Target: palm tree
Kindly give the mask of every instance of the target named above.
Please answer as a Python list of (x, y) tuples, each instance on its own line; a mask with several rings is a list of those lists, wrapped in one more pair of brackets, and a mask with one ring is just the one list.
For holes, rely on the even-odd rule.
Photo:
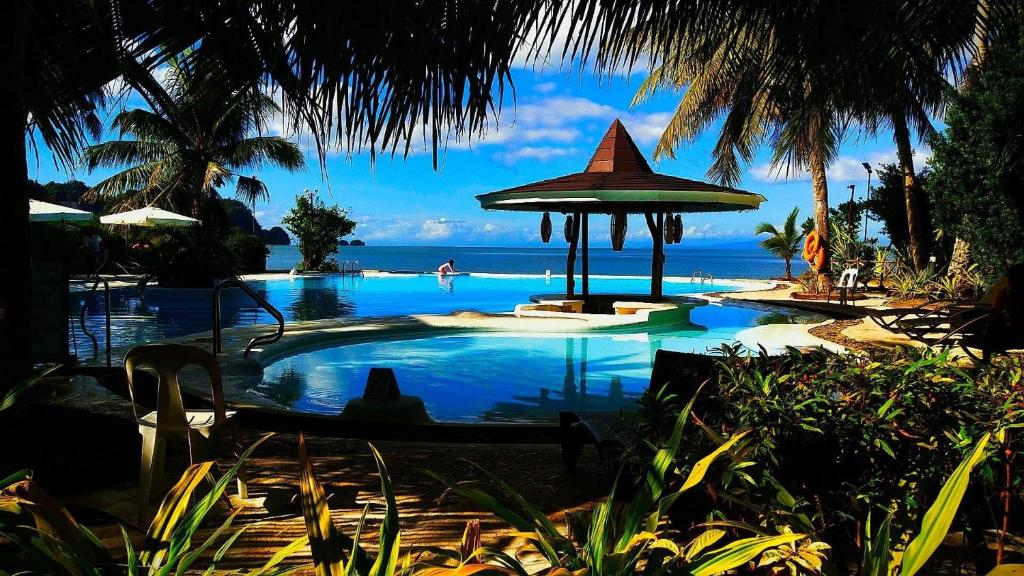
[(762, 248), (781, 258), (785, 261), (785, 279), (792, 280), (791, 261), (794, 255), (800, 251), (800, 244), (803, 238), (803, 233), (799, 230), (796, 224), (800, 208), (795, 207), (789, 214), (781, 231), (773, 224), (766, 222), (759, 223), (755, 230), (756, 235), (767, 234), (771, 235), (759, 243)]
[(682, 142), (695, 140), (703, 130), (720, 120), (719, 134), (708, 175), (724, 185), (737, 185), (741, 175), (741, 163), (751, 163), (759, 147), (767, 142), (772, 149), (771, 169), (782, 172), (809, 170), (814, 201), (814, 226), (827, 250), (829, 236), (827, 167), (836, 158), (849, 121), (840, 113), (834, 93), (826, 88), (834, 79), (836, 65), (825, 53), (809, 49), (806, 28), (820, 31), (830, 23), (828, 17), (812, 10), (777, 13), (750, 5), (732, 6), (732, 12), (714, 18), (709, 14), (689, 20), (699, 23), (675, 40), (643, 31), (643, 25), (633, 29), (631, 37), (644, 52), (661, 54), (661, 63), (653, 69), (634, 97), (635, 106), (661, 90), (685, 91), (655, 150), (655, 157), (675, 157), (674, 149)]
[(236, 181), (236, 196), (248, 205), (269, 197), (266, 185), (254, 176), (241, 175), (240, 171), (275, 165), (293, 171), (305, 166), (300, 146), (282, 137), (261, 134), (281, 111), (273, 99), (261, 92), (254, 82), (236, 89), (208, 72), (204, 62), (185, 58), (171, 58), (160, 99), (165, 104), (157, 111), (138, 109), (122, 111), (113, 118), (112, 127), (120, 133), (121, 139), (85, 147), (83, 161), (90, 171), (100, 167), (127, 167), (92, 187), (88, 194), (128, 208), (157, 204), (202, 218), (204, 211), (220, 206), (210, 201), (218, 198), (218, 190), (232, 180)]
[[(0, 135), (6, 143), (0, 165), (9, 183), (0, 196), (0, 244), (7, 250), (5, 281), (0, 289), (0, 389), (24, 378), (31, 370), (32, 269), (30, 251), (28, 152), (34, 136), (42, 139), (60, 165), (70, 170), (90, 138), (96, 138), (102, 125), (96, 114), (112, 81), (119, 79), (146, 98), (154, 111), (166, 107), (151, 72), (190, 46), (217, 67), (217, 77), (232, 85), (257, 79), (278, 92), (288, 126), (308, 132), (323, 162), (328, 147), (369, 148), (371, 152), (407, 150), (412, 138), (422, 136), (433, 145), (435, 157), (448, 136), (465, 137), (483, 131), (500, 104), (516, 52), (532, 38), (553, 35), (552, 21), (565, 15), (568, 5), (543, 12), (546, 0), (467, 3), (455, 0), (406, 3), (399, 8), (383, 3), (192, 0), (12, 0), (4, 5), (4, 32), (0, 37), (0, 97)], [(529, 49), (539, 55), (550, 43), (534, 42)]]
[[(723, 157), (726, 169), (739, 171), (732, 148), (748, 163), (764, 135), (768, 133), (777, 161), (781, 154), (810, 169), (815, 198), (816, 224), (819, 234), (827, 234), (827, 192), (824, 169), (830, 159), (826, 152), (843, 137), (841, 131), (833, 142), (815, 140), (857, 119), (872, 134), (882, 126), (892, 127), (904, 183), (906, 208), (916, 266), (927, 266), (930, 231), (926, 217), (924, 193), (916, 181), (912, 155), (912, 132), (924, 140), (932, 131), (930, 117), (941, 114), (948, 73), (961, 71), (975, 54), (983, 54), (987, 39), (1012, 26), (1022, 10), (1015, 0), (920, 0), (896, 4), (885, 0), (857, 2), (806, 0), (748, 3), (729, 0), (713, 3), (680, 1), (661, 11), (644, 4), (632, 7), (632, 31), (622, 39), (602, 42), (597, 60), (614, 69), (624, 61), (628, 68), (646, 53), (655, 71), (641, 91), (661, 88), (688, 89), (655, 154), (669, 154), (680, 141), (693, 139), (702, 128), (724, 115), (713, 173)], [(612, 13), (592, 23), (583, 32), (613, 29), (627, 17)], [(573, 47), (580, 50), (590, 46), (585, 39)]]

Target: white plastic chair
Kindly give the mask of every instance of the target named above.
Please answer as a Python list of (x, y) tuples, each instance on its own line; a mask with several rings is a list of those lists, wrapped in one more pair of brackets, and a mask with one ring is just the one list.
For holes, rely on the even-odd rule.
[[(219, 365), (213, 355), (197, 347), (178, 344), (157, 344), (134, 347), (126, 355), (124, 361), (129, 392), (142, 441), (140, 470), (139, 517), (143, 517), (154, 489), (162, 482), (167, 437), (176, 437), (187, 440), (191, 462), (204, 461), (209, 453), (209, 441), (230, 425), (233, 448), (237, 449), (236, 441), (240, 439), (235, 411), (225, 411), (222, 380)], [(205, 369), (211, 381), (213, 409), (184, 409), (178, 377), (183, 367), (195, 365)], [(136, 410), (134, 380), (135, 370), (144, 365), (157, 373), (157, 397), (156, 409), (140, 417)], [(240, 473), (238, 483), (239, 497), (247, 497), (245, 484)]]
[(858, 269), (854, 267), (846, 269), (842, 272), (838, 283), (829, 290), (829, 295), (826, 301), (830, 301), (831, 291), (833, 288), (839, 292), (839, 301), (840, 305), (847, 305), (849, 298), (855, 290), (858, 273)]

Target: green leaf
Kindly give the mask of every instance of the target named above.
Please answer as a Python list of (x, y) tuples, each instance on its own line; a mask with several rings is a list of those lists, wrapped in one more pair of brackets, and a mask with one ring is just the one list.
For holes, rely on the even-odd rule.
[[(862, 565), (863, 576), (888, 576), (889, 566), (891, 558), (891, 523), (895, 512), (891, 509), (881, 524), (873, 538), (869, 536), (865, 544)], [(867, 530), (870, 525), (870, 515), (869, 517)]]
[(381, 491), (387, 506), (385, 516), (379, 531), (380, 535), (378, 553), (375, 561), (370, 570), (369, 576), (393, 576), (400, 548), (400, 531), (398, 510), (391, 481), (384, 462), (378, 450), (371, 443), (370, 446), (380, 475)]
[(262, 567), (248, 574), (248, 576), (266, 576), (282, 562), (286, 559), (290, 557), (309, 543), (308, 534), (294, 540), (287, 545), (278, 550)]
[(786, 544), (794, 543), (806, 536), (802, 534), (785, 534), (776, 536), (748, 538), (735, 541), (717, 550), (708, 553), (709, 558), (697, 565), (689, 568), (691, 576), (712, 576), (739, 567), (753, 559), (765, 550)]
[(311, 461), (307, 454), (304, 435), (300, 433), (299, 438), (300, 477), (299, 482), (303, 515), (314, 565), (317, 576), (341, 576), (344, 572), (345, 561), (342, 543), (331, 518), (324, 491), (320, 483), (316, 480)]
[(945, 483), (935, 500), (924, 515), (921, 528), (918, 534), (908, 545), (903, 555), (901, 569), (901, 576), (912, 576), (920, 570), (944, 539), (955, 516), (961, 501), (966, 491), (973, 468), (987, 456), (985, 450), (991, 435), (985, 434), (975, 447), (974, 451), (960, 464)]

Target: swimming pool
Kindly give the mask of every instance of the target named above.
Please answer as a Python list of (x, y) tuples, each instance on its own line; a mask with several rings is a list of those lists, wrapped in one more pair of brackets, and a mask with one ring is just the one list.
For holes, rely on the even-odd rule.
[[(476, 310), (484, 312), (506, 312), (535, 294), (565, 292), (565, 276), (470, 274), (442, 279), (432, 274), (377, 274), (364, 276), (333, 275), (249, 280), (250, 285), (283, 313), (287, 322), (333, 318), (447, 313), (457, 310)], [(211, 329), (211, 296), (209, 290), (173, 289), (150, 287), (141, 293), (133, 287), (111, 290), (112, 333), (111, 339), (113, 348), (183, 336)], [(92, 343), (80, 330), (77, 320), (83, 303), (87, 303), (86, 326), (99, 340), (100, 350), (104, 345), (103, 299), (101, 294), (72, 293), (71, 314), (74, 321), (71, 335), (72, 351), (87, 359), (92, 353)], [(222, 303), (223, 327), (275, 323), (271, 317), (236, 290), (227, 290)], [(590, 290), (594, 293), (648, 293), (650, 280), (638, 277), (592, 277)], [(664, 290), (666, 296), (735, 290), (737, 286), (726, 284), (705, 284), (666, 280)]]
[(348, 400), (361, 396), (370, 367), (392, 367), (403, 394), (421, 397), (432, 419), (442, 422), (480, 423), (487, 422), (542, 422), (556, 420), (560, 410), (607, 414), (631, 408), (647, 386), (656, 349), (702, 353), (734, 340), (742, 329), (765, 324), (812, 322), (824, 319), (816, 315), (762, 307), (731, 305), (703, 305), (690, 311), (690, 322), (639, 333), (607, 333), (595, 332), (566, 334), (462, 332), (340, 345), (288, 355), (265, 367), (262, 381), (250, 391), (277, 403), (300, 411), (338, 415)]

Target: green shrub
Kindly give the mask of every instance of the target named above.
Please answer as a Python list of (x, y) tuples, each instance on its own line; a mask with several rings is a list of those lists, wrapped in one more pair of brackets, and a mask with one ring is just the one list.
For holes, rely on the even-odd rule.
[[(754, 519), (774, 515), (804, 515), (821, 538), (837, 545), (836, 555), (850, 559), (859, 554), (849, 547), (870, 512), (879, 518), (895, 506), (899, 511), (892, 519), (893, 530), (909, 530), (951, 472), (983, 434), (1020, 422), (1024, 365), (1020, 358), (970, 371), (960, 368), (944, 354), (916, 351), (878, 351), (866, 356), (792, 352), (782, 357), (745, 357), (736, 349), (725, 348), (718, 373), (704, 388), (709, 400), (695, 410), (706, 429), (725, 437), (739, 430), (751, 430), (752, 441), (741, 459), (757, 464), (723, 473), (722, 482), (700, 506), (677, 512), (673, 519), (681, 530), (714, 517)], [(981, 511), (995, 509), (1000, 488), (993, 467), (985, 468), (968, 510), (975, 515), (963, 519), (974, 531), (994, 527)], [(714, 445), (698, 435), (680, 452), (679, 465)], [(651, 398), (642, 403), (645, 421), (664, 421), (663, 408), (652, 413)], [(1015, 440), (1010, 452), (1019, 452), (1020, 442)], [(1011, 512), (1019, 516), (1019, 497)]]
[(234, 231), (226, 240), (226, 246), (233, 256), (236, 268), (239, 273), (260, 273), (266, 271), (266, 257), (270, 252), (260, 237), (238, 231)]

